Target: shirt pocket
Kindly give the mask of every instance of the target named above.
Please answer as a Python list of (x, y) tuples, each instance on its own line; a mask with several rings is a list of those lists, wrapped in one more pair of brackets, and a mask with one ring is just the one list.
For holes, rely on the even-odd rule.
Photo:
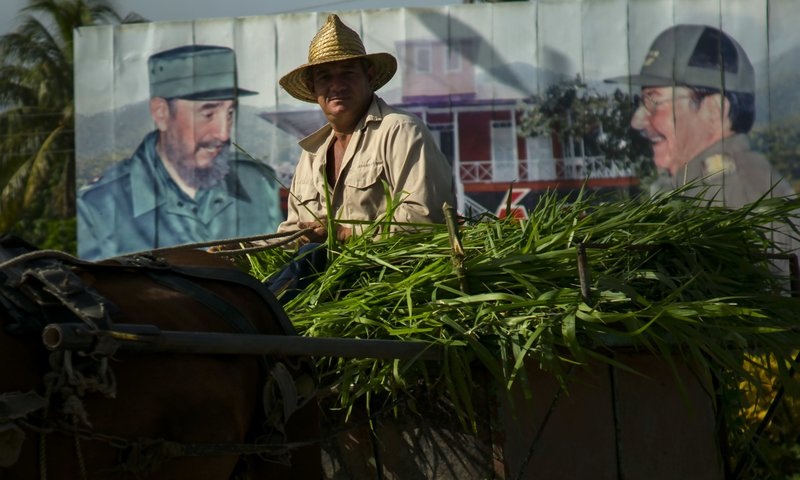
[(301, 205), (307, 205), (311, 203), (318, 203), (320, 198), (319, 193), (313, 183), (298, 183), (295, 185), (296, 189), (295, 194), (297, 203)]
[(382, 181), (385, 177), (383, 165), (379, 163), (367, 163), (360, 165), (352, 165), (343, 179), (344, 186), (343, 191), (343, 203), (339, 211), (339, 216), (346, 219), (374, 221), (385, 212), (385, 200), (384, 187)]
[(343, 181), (346, 186), (360, 190), (372, 188), (374, 185), (380, 186), (380, 180), (383, 176), (383, 165), (377, 161), (363, 164), (352, 164)]

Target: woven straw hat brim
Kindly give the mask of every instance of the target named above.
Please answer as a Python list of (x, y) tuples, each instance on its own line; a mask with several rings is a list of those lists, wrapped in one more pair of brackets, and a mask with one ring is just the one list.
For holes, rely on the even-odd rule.
[(382, 52), (372, 54), (356, 55), (348, 54), (328, 57), (315, 61), (309, 62), (289, 72), (280, 79), (279, 84), (293, 97), (306, 102), (316, 103), (317, 99), (306, 83), (306, 72), (310, 67), (339, 61), (363, 58), (369, 60), (374, 68), (374, 77), (371, 83), (374, 92), (386, 84), (395, 75), (397, 68), (397, 62), (395, 57), (388, 53)]

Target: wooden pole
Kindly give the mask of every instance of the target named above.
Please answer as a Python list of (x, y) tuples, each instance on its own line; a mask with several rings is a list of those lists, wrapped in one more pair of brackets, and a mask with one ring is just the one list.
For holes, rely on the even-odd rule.
[(160, 352), (200, 354), (312, 356), (354, 358), (439, 360), (442, 354), (441, 347), (428, 343), (381, 339), (324, 338), (295, 336), (199, 332), (163, 331), (152, 325), (115, 324), (112, 330), (94, 330), (82, 323), (47, 324), (42, 333), (43, 344), (50, 350), (89, 350), (100, 342), (113, 342), (118, 351), (125, 351), (149, 353)]

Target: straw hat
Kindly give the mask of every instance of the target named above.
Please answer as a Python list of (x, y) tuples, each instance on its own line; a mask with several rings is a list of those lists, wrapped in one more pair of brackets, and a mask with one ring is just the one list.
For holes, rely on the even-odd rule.
[(309, 90), (307, 83), (307, 72), (310, 67), (317, 65), (339, 61), (360, 58), (368, 59), (374, 67), (374, 76), (372, 80), (373, 90), (377, 90), (388, 82), (393, 76), (397, 68), (397, 62), (394, 56), (388, 53), (382, 53), (366, 54), (365, 47), (357, 33), (342, 23), (337, 15), (331, 14), (325, 24), (317, 33), (310, 44), (307, 63), (293, 70), (282, 77), (278, 83), (291, 95), (300, 100), (313, 103), (317, 101), (313, 92)]

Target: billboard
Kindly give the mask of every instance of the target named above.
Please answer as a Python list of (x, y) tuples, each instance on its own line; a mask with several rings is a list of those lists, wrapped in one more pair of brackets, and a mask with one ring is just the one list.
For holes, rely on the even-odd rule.
[[(703, 44), (709, 48), (711, 61), (732, 49), (737, 55), (717, 67), (722, 91), (731, 90), (749, 62), (753, 68), (751, 91), (754, 125), (736, 134), (749, 142), (738, 150), (759, 152), (767, 164), (753, 163), (770, 184), (784, 178), (791, 187), (800, 177), (794, 139), (799, 137), (795, 113), (798, 101), (793, 88), (800, 73), (800, 34), (794, 26), (800, 11), (793, 0), (543, 0), (537, 1), (337, 12), (344, 23), (360, 33), (368, 52), (389, 52), (398, 59), (398, 73), (376, 93), (389, 103), (421, 116), (453, 166), (460, 212), (524, 215), (545, 190), (568, 192), (584, 187), (613, 196), (655, 191), (674, 185), (678, 173), (670, 171), (670, 159), (701, 155), (717, 141), (699, 139), (698, 128), (683, 128), (689, 121), (676, 122), (678, 108), (700, 108), (703, 98), (672, 93), (665, 107), (665, 92), (631, 79), (670, 54), (690, 67), (703, 59)], [(272, 232), (278, 224), (294, 167), (301, 152), (296, 142), (326, 123), (317, 106), (293, 99), (277, 85), (281, 75), (306, 62), (309, 43), (330, 12), (319, 12), (80, 28), (75, 38), (77, 184), (79, 188), (79, 254), (87, 258), (100, 258), (139, 249)], [(187, 46), (218, 47), (236, 53), (229, 73), (239, 96), (215, 99), (231, 119), (212, 124), (221, 138), (203, 132), (196, 122), (191, 130), (192, 155), (210, 157), (228, 148), (222, 179), (213, 189), (190, 172), (183, 177), (167, 168), (159, 170), (157, 159), (169, 136), (157, 118), (159, 103), (153, 101), (154, 70), (151, 56), (169, 51), (166, 74), (186, 67), (199, 74), (202, 61), (192, 58), (189, 67), (172, 65), (174, 52), (186, 51)], [(741, 159), (727, 151), (702, 158), (706, 174), (725, 167), (727, 180)], [(687, 36), (658, 41), (660, 35), (679, 25), (702, 26), (687, 54), (677, 53)], [(134, 158), (150, 158), (153, 178), (132, 183)], [(689, 77), (673, 78), (679, 92), (699, 77), (681, 72)], [(657, 124), (660, 112), (667, 112), (673, 120), (666, 132)], [(205, 80), (194, 77), (188, 90), (199, 93)], [(754, 177), (739, 164), (736, 176)], [(178, 134), (172, 134), (177, 151), (182, 149)], [(125, 207), (111, 207), (111, 196)], [(741, 201), (734, 192), (730, 202)]]

